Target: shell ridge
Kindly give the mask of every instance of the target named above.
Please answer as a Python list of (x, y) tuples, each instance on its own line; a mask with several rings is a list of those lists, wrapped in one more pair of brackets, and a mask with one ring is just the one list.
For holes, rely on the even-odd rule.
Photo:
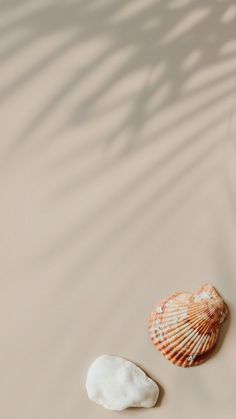
[(200, 364), (205, 361), (214, 349), (216, 345), (220, 329), (220, 325), (227, 316), (228, 310), (226, 305), (223, 300), (212, 285), (206, 284), (194, 294), (178, 292), (164, 299), (160, 302), (152, 313), (149, 322), (149, 329), (150, 337), (154, 345), (158, 349), (173, 363), (180, 366), (187, 367)]

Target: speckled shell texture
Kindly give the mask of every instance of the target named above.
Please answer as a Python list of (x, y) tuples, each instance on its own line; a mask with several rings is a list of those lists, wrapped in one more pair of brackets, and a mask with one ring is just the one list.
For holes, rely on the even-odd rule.
[(151, 339), (156, 348), (160, 350), (170, 361), (176, 365), (183, 367), (188, 367), (198, 365), (202, 363), (207, 359), (214, 349), (216, 345), (220, 329), (220, 324), (224, 321), (228, 314), (228, 310), (226, 305), (213, 286), (207, 284), (200, 288), (199, 292), (192, 294), (188, 293), (178, 292), (164, 299), (160, 302), (152, 313), (149, 323), (149, 330)]

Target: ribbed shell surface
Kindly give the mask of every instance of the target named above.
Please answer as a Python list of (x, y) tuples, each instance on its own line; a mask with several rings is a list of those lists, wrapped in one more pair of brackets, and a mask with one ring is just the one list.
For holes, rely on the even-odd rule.
[(220, 325), (227, 315), (227, 308), (223, 300), (212, 286), (207, 284), (200, 289), (197, 293), (193, 294), (178, 292), (160, 302), (152, 313), (149, 323), (149, 330), (151, 339), (156, 347), (173, 363), (179, 366), (186, 367), (197, 365), (205, 361), (213, 351), (216, 345), (220, 329)]

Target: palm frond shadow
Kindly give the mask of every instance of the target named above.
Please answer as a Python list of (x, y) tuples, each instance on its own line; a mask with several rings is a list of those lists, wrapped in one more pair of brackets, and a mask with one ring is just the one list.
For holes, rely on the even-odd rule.
[[(155, 144), (161, 144), (171, 132), (189, 122), (197, 119), (205, 112), (212, 110), (217, 103), (223, 105), (229, 101), (224, 111), (216, 111), (216, 116), (179, 144), (173, 145), (173, 150), (162, 159), (157, 156), (155, 164), (114, 197), (113, 201), (94, 211), (93, 219), (89, 218), (78, 229), (74, 226), (61, 239), (59, 246), (54, 247), (52, 253), (58, 255), (62, 249), (70, 246), (96, 223), (112, 211), (131, 194), (142, 189), (151, 177), (155, 177), (163, 167), (167, 167), (185, 151), (200, 143), (202, 136), (206, 145), (200, 157), (192, 156), (190, 161), (176, 176), (144, 202), (118, 226), (111, 233), (113, 237), (133, 223), (155, 202), (178, 185), (186, 175), (191, 176), (192, 169), (199, 166), (214, 153), (214, 145), (207, 143), (206, 136), (217, 123), (224, 123), (234, 106), (230, 99), (235, 92), (235, 79), (236, 61), (235, 48), (223, 54), (224, 48), (236, 41), (235, 19), (226, 16), (234, 6), (234, 0), (205, 0), (193, 1), (161, 0), (143, 1), (141, 8), (135, 7), (134, 0), (128, 3), (121, 1), (53, 0), (46, 1), (36, 7), (30, 0), (20, 1), (0, 1), (1, 22), (0, 35), (4, 43), (13, 32), (22, 31), (26, 34), (0, 53), (0, 65), (4, 65), (44, 38), (65, 33), (67, 38), (49, 54), (39, 57), (38, 61), (17, 75), (0, 90), (0, 103), (4, 103), (21, 88), (25, 86), (75, 47), (97, 40), (106, 40), (107, 44), (98, 55), (92, 53), (89, 61), (75, 67), (71, 77), (62, 81), (57, 90), (47, 94), (43, 105), (9, 146), (5, 156), (6, 162), (13, 157), (24, 152), (25, 148), (34, 146), (37, 151), (32, 158), (36, 159), (50, 146), (56, 146), (58, 133), (62, 130), (79, 129), (81, 125), (92, 123), (95, 115), (106, 111), (108, 97), (112, 98), (112, 91), (124, 81), (143, 71), (147, 73), (145, 81), (131, 94), (114, 103), (114, 108), (130, 105), (123, 119), (101, 138), (95, 136), (85, 143), (78, 140), (78, 146), (50, 166), (51, 171), (62, 170), (69, 164), (76, 168), (79, 162), (90, 153), (94, 147), (101, 148), (104, 154), (119, 141), (121, 134), (126, 136), (121, 150), (103, 164), (68, 179), (52, 193), (53, 199), (59, 200), (67, 194), (71, 196), (81, 186), (109, 172), (110, 168), (138, 150), (144, 151)], [(125, 52), (125, 57), (109, 74), (105, 80), (99, 80), (96, 86), (88, 90), (86, 95), (80, 97), (80, 88), (99, 70)], [(73, 106), (48, 134), (35, 140), (42, 126), (55, 115), (58, 109), (64, 102), (73, 97)], [(149, 135), (144, 131), (155, 119), (160, 120), (171, 112), (168, 123), (161, 125)], [(160, 101), (155, 104), (155, 94), (166, 86), (165, 93)], [(185, 104), (185, 110), (178, 114), (178, 106)], [(190, 100), (196, 100), (196, 105), (187, 107)], [(104, 245), (109, 245), (110, 233)], [(149, 107), (154, 99), (154, 107)], [(203, 97), (206, 90), (209, 96)]]
[[(198, 179), (192, 182), (191, 188), (178, 197), (163, 214), (158, 214), (158, 208), (161, 200), (171, 195), (178, 185), (188, 177), (193, 176), (193, 173), (197, 171), (200, 163), (203, 165), (208, 159), (208, 152), (212, 153), (217, 152), (222, 143), (222, 138), (218, 138), (213, 143), (208, 145), (202, 152), (176, 175), (176, 174), (153, 192), (128, 214), (125, 214), (117, 224), (113, 223), (112, 229), (108, 231), (104, 237), (99, 236), (96, 245), (92, 247), (86, 256), (75, 268), (76, 272), (83, 274), (90, 266), (91, 259), (95, 263), (106, 250), (123, 238), (124, 232), (140, 223), (140, 219), (145, 215), (150, 214), (150, 224), (141, 235), (138, 241), (126, 256), (130, 257), (133, 251), (137, 251), (138, 244), (141, 246), (147, 235), (149, 240), (159, 227), (172, 215), (176, 212), (176, 208), (180, 209), (184, 204), (184, 197), (187, 193), (189, 199), (193, 188), (197, 192), (202, 183), (203, 179), (207, 182), (207, 177), (200, 175)], [(72, 229), (65, 234), (58, 241), (58, 237), (51, 247), (51, 251), (46, 250), (39, 263), (51, 262), (70, 250), (72, 246), (78, 244), (82, 237), (92, 233), (95, 227), (105, 222), (110, 213), (117, 211), (120, 207), (124, 206), (125, 200), (132, 198), (133, 194), (149, 181), (152, 176), (156, 174), (156, 166), (149, 168), (148, 173), (135, 181), (131, 186), (122, 190), (120, 194), (116, 195), (113, 200), (106, 205), (94, 212), (93, 217), (89, 216), (83, 223), (76, 227), (74, 223)], [(214, 169), (207, 170), (208, 176), (214, 174)], [(153, 219), (152, 213), (156, 208), (156, 214)], [(153, 231), (154, 223), (157, 228)], [(166, 164), (163, 160), (162, 165)]]
[[(66, 126), (79, 123), (81, 117), (85, 118), (87, 112), (91, 113), (98, 103), (119, 81), (140, 69), (147, 68), (151, 71), (161, 63), (165, 65), (165, 70), (160, 80), (153, 82), (143, 95), (141, 87), (140, 100), (134, 100), (133, 109), (127, 122), (138, 131), (142, 122), (142, 115), (145, 110), (146, 104), (161, 84), (169, 83), (170, 87), (169, 94), (162, 105), (167, 107), (183, 97), (183, 87), (188, 79), (195, 73), (201, 69), (205, 69), (224, 60), (220, 53), (223, 45), (235, 38), (234, 21), (223, 23), (222, 18), (229, 8), (233, 6), (233, 0), (211, 2), (202, 0), (197, 2), (193, 1), (185, 2), (182, 7), (173, 8), (174, 1), (154, 1), (138, 13), (130, 16), (117, 19), (125, 5), (122, 1), (101, 3), (94, 11), (91, 4), (85, 1), (49, 1), (41, 6), (3, 26), (0, 30), (1, 37), (7, 36), (11, 31), (24, 28), (28, 30), (28, 36), (29, 42), (54, 34), (73, 29), (70, 40), (60, 47), (49, 57), (44, 58), (24, 73), (18, 76), (0, 92), (0, 100), (7, 98), (25, 83), (36, 76), (39, 72), (74, 44), (80, 44), (104, 36), (109, 38), (110, 44), (105, 52), (92, 61), (83, 69), (79, 69), (73, 80), (67, 81), (51, 100), (46, 98), (44, 107), (30, 124), (17, 142), (30, 141), (30, 136), (37, 128), (63, 100), (67, 96), (87, 78), (91, 72), (95, 72), (100, 64), (105, 64), (107, 59), (126, 49), (133, 51), (122, 66), (92, 92), (81, 102), (78, 95), (78, 106), (72, 109), (70, 119), (64, 122)], [(186, 73), (183, 69), (183, 63), (194, 51), (198, 51), (200, 55), (199, 61)], [(27, 42), (23, 42), (21, 46), (17, 44), (18, 53), (27, 47)], [(5, 59), (9, 59), (16, 52), (10, 49)], [(203, 12), (198, 19), (194, 22), (194, 14), (198, 14)], [(18, 1), (9, 3), (13, 10)], [(6, 7), (5, 1), (0, 7)], [(188, 22), (192, 18), (192, 27)], [(150, 21), (154, 24), (148, 26)], [(177, 32), (175, 36), (170, 34)]]

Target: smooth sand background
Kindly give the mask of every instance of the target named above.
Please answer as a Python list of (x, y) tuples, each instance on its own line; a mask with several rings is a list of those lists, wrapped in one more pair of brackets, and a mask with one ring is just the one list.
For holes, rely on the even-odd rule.
[[(139, 0), (135, 1), (107, 0), (0, 0), (0, 126), (1, 130), (0, 153), (0, 247), (1, 262), (0, 301), (0, 419), (55, 419), (172, 418), (233, 419), (236, 411), (235, 312), (236, 266), (236, 9), (234, 0)], [(148, 316), (157, 300), (177, 290), (194, 291), (205, 282), (214, 283), (229, 305), (232, 317), (224, 327), (219, 349), (205, 365), (187, 370), (172, 366), (149, 342), (147, 327)], [(86, 370), (95, 357), (104, 353), (118, 354), (135, 362), (146, 370), (163, 387), (157, 408), (148, 410), (128, 410), (120, 414), (106, 411), (88, 400), (84, 388)]]

